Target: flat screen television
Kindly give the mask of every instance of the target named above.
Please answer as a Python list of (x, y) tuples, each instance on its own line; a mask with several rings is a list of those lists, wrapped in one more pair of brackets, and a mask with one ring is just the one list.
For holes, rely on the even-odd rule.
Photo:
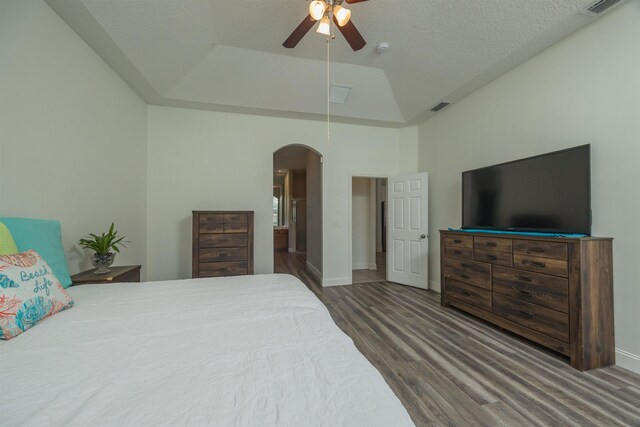
[(529, 232), (570, 233), (591, 234), (590, 144), (473, 170), (462, 173), (462, 229), (486, 229)]

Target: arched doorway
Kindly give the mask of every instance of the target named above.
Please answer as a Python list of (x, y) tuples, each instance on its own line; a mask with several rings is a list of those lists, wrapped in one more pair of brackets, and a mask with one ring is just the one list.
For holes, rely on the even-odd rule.
[(274, 252), (274, 273), (296, 273), (292, 270), (306, 269), (321, 282), (323, 264), (322, 219), (322, 155), (310, 147), (299, 144), (292, 144), (280, 148), (273, 153), (273, 200)]

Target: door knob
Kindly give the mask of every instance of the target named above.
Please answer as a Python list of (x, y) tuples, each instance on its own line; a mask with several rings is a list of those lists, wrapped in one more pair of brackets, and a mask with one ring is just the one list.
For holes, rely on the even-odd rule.
[(427, 237), (426, 234), (422, 234), (420, 237), (421, 239), (425, 239)]

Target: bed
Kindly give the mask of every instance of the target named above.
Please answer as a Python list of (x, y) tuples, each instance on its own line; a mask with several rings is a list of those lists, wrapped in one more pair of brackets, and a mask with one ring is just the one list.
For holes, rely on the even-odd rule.
[(0, 425), (133, 425), (332, 426), (396, 426), (413, 425), (405, 409), (379, 373), (356, 348), (351, 340), (334, 323), (324, 305), (297, 279), (288, 275), (258, 275), (250, 276), (174, 281), (81, 286), (68, 288), (76, 306), (41, 322), (37, 326), (9, 341), (0, 342)]

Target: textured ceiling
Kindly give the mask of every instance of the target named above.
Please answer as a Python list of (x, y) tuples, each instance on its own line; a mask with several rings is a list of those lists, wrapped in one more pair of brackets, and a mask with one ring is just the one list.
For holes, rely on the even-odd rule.
[[(299, 0), (46, 0), (148, 103), (258, 114), (322, 119), (326, 118), (327, 46), (325, 38), (311, 30), (295, 49), (284, 49), (281, 44), (307, 14), (308, 1)], [(443, 100), (454, 102), (595, 19), (577, 13), (594, 0), (371, 0), (350, 6), (353, 21), (369, 44), (361, 51), (353, 52), (339, 33), (330, 44), (331, 83), (354, 87), (346, 105), (330, 105), (333, 119), (339, 121), (395, 126), (418, 123), (431, 115), (430, 109)], [(384, 41), (390, 44), (389, 52), (381, 55), (375, 52), (375, 45)]]

